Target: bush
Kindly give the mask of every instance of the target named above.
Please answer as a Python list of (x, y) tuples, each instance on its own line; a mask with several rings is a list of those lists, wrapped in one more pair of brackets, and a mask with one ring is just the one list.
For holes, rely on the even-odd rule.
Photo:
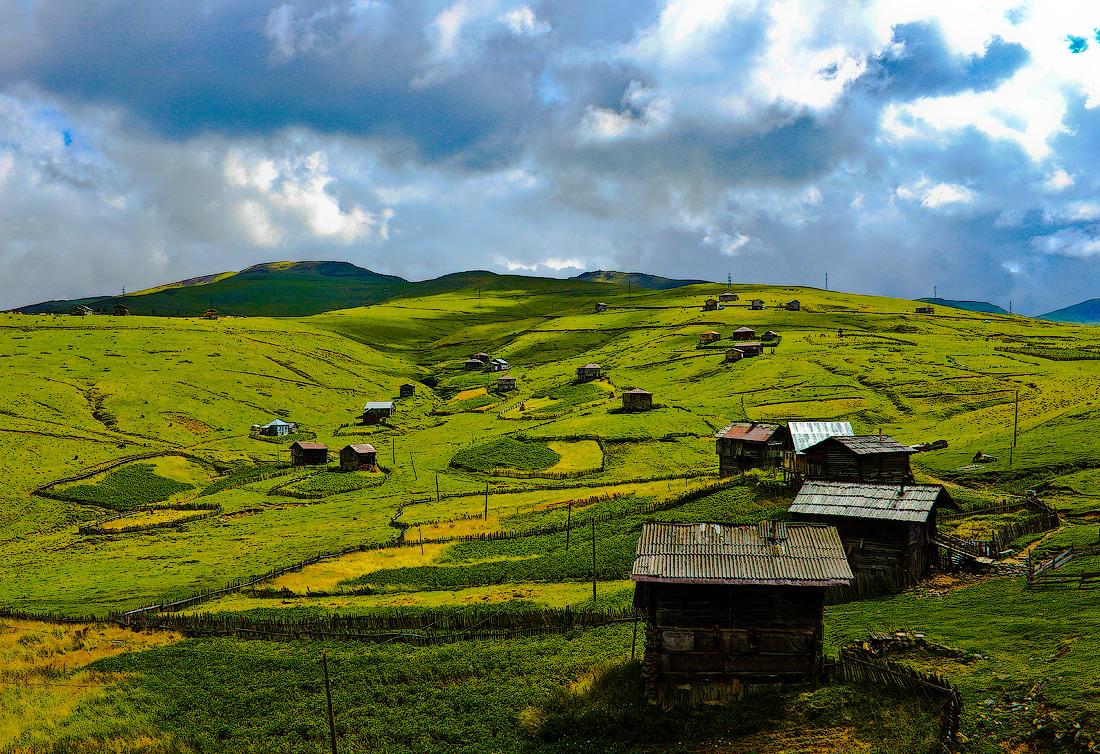
[(161, 502), (180, 492), (191, 489), (192, 485), (159, 476), (152, 464), (131, 464), (112, 471), (100, 482), (94, 485), (84, 484), (76, 485), (57, 491), (56, 495), (68, 500), (120, 510), (127, 510), (139, 506)]
[(561, 460), (560, 455), (541, 442), (518, 440), (512, 437), (502, 437), (493, 441), (461, 450), (452, 458), (451, 466), (479, 472), (489, 472), (496, 468), (507, 468), (525, 470), (535, 470), (544, 469), (554, 465)]

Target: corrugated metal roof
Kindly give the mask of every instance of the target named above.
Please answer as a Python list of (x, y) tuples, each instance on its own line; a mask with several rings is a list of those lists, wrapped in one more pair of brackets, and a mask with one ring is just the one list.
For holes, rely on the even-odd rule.
[(677, 523), (646, 523), (636, 549), (636, 556), (631, 575), (632, 580), (672, 583), (818, 586), (847, 585), (853, 577), (839, 536), (833, 527), (808, 524), (771, 524), (785, 530), (778, 539), (770, 538), (762, 526), (734, 526), (712, 523), (683, 524)]
[(601, 368), (599, 364), (591, 363), (589, 363), (579, 368), (582, 369), (599, 369)]
[(803, 485), (789, 509), (789, 513), (864, 518), (919, 523), (926, 522), (937, 504), (947, 507), (955, 507), (954, 501), (941, 485), (903, 484), (867, 484), (821, 481), (808, 481)]
[[(887, 453), (904, 453), (911, 454), (915, 452), (910, 446), (902, 445), (892, 438), (887, 436), (870, 435), (872, 436), (843, 436), (827, 438), (814, 445), (818, 445), (828, 440), (836, 441), (858, 455), (880, 454)], [(808, 450), (815, 446), (809, 446)]]
[(769, 424), (734, 422), (718, 432), (715, 436), (720, 439), (735, 439), (753, 442), (767, 442), (781, 427), (774, 424)]
[(391, 401), (386, 401), (384, 402), (367, 402), (364, 406), (364, 411), (373, 410), (391, 410), (395, 407), (395, 403)]
[(283, 426), (293, 426), (293, 423), (289, 422), (277, 418), (262, 426), (264, 428)]
[(297, 447), (304, 450), (327, 450), (327, 445), (322, 443), (297, 441), (292, 443), (291, 447)]
[(830, 437), (843, 436), (850, 436), (854, 433), (850, 422), (791, 421), (788, 425), (796, 452), (801, 453), (807, 448)]
[(366, 443), (360, 444), (351, 444), (345, 447), (351, 449), (358, 454), (362, 454), (377, 453), (376, 449), (372, 444)]
[(719, 335), (721, 334), (717, 331), (713, 330), (708, 330), (701, 333), (704, 335)]
[(650, 392), (640, 388), (634, 388), (625, 392), (630, 394), (647, 395), (651, 395)]
[(737, 328), (732, 332), (736, 333), (741, 332), (755, 333), (754, 329), (746, 326), (742, 326)]

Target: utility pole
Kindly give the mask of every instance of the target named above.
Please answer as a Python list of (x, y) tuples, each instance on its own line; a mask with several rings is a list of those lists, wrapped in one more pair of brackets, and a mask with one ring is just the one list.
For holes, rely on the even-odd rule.
[(337, 744), (333, 710), (328, 670), (327, 665), (327, 656), (322, 653), (322, 660), (327, 706), (327, 716), (330, 735), (331, 751), (332, 754), (337, 754)]
[(484, 509), (483, 520), (487, 520), (488, 514), (489, 492), (489, 485), (486, 481), (485, 494), (485, 498)]
[(732, 277), (731, 273), (727, 273), (727, 290), (731, 290), (732, 288)]
[(438, 472), (435, 476), (436, 494), (437, 500), (437, 504), (440, 500), (440, 493), (439, 476)]
[(938, 293), (937, 288), (938, 287), (934, 286), (934, 293), (933, 298), (938, 298)]
[(828, 278), (829, 278), (828, 272), (826, 272), (825, 275), (825, 291), (829, 290), (829, 282)]
[(1014, 451), (1017, 444), (1018, 428), (1019, 402), (1019, 390), (1015, 390), (1014, 422), (1013, 429), (1013, 440), (1010, 449), (1010, 460), (1009, 462), (1010, 468), (1013, 464)]
[(422, 524), (416, 528), (418, 528), (419, 541), (420, 553), (423, 557), (424, 553), (423, 535), (422, 528)]
[(391, 443), (392, 459), (393, 465), (396, 469), (396, 435), (391, 439)]
[(592, 589), (593, 601), (595, 602), (597, 598), (596, 587), (596, 550), (595, 527), (595, 519), (593, 518), (591, 522), (592, 540), (591, 539), (592, 551)]

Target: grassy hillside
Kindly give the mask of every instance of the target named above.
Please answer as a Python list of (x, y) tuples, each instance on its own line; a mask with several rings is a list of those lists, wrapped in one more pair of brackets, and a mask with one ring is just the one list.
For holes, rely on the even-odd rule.
[[(847, 419), (861, 432), (883, 431), (908, 444), (945, 438), (949, 448), (913, 457), (921, 480), (943, 479), (965, 508), (1034, 487), (1069, 517), (1050, 541), (1095, 541), (1100, 449), (1100, 336), (1092, 329), (1009, 316), (944, 309), (917, 316), (913, 302), (791, 287), (734, 286), (742, 301), (762, 297), (769, 308), (700, 311), (714, 284), (629, 293), (620, 285), (463, 273), (389, 301), (299, 318), (40, 317), (0, 314), (0, 430), (5, 438), (0, 464), (0, 607), (73, 616), (96, 615), (171, 600), (339, 550), (374, 546), (308, 566), (189, 611), (293, 620), (336, 615), (477, 616), (550, 608), (629, 608), (631, 589), (626, 577), (640, 527), (646, 520), (751, 522), (784, 513), (791, 495), (752, 476), (718, 485), (712, 433), (732, 420)], [(75, 707), (36, 685), (15, 691), (0, 683), (0, 750), (159, 751), (324, 750), (323, 690), (317, 683), (317, 653), (327, 651), (334, 665), (342, 751), (476, 751), (489, 738), (497, 751), (643, 751), (658, 729), (669, 731), (668, 750), (919, 752), (932, 713), (899, 699), (875, 698), (891, 715), (870, 717), (868, 690), (843, 686), (785, 692), (758, 705), (674, 721), (622, 700), (637, 673), (629, 624), (516, 640), (482, 639), (435, 647), (196, 639), (97, 661), (102, 685)], [(829, 608), (826, 620), (830, 647), (881, 630), (908, 628), (982, 658), (941, 668), (963, 689), (970, 751), (990, 752), (1035, 739), (1033, 722), (1010, 707), (1041, 683), (1048, 714), (1094, 730), (1100, 715), (1100, 636), (1081, 628), (1100, 619), (1094, 594), (1078, 590), (1038, 595), (1013, 578), (962, 579), (942, 587)], [(289, 441), (254, 438), (249, 428), (278, 416), (300, 423), (299, 436), (329, 444), (373, 443), (381, 468), (375, 472), (286, 467)], [(779, 345), (761, 357), (723, 364), (729, 333), (740, 324), (780, 333)], [(462, 360), (479, 350), (510, 360), (518, 391), (498, 392), (494, 374), (463, 371)], [(355, 424), (363, 402), (395, 399), (406, 381), (417, 387), (385, 425)], [(654, 392), (655, 410), (635, 415), (619, 413), (621, 392), (636, 385)], [(604, 380), (575, 386), (575, 367), (594, 360), (605, 368)], [(2, 717), (30, 707), (42, 722), (4, 727)], [(597, 598), (592, 601), (590, 534), (595, 521)], [(725, 337), (712, 347), (699, 346), (699, 333), (712, 328)], [(79, 527), (120, 513), (97, 534)], [(465, 541), (456, 538), (502, 532), (511, 538)], [(792, 297), (803, 301), (800, 313), (777, 308)], [(1020, 433), (1010, 450), (1017, 394)], [(973, 465), (978, 450), (998, 460)]]
[(1100, 299), (1091, 299), (1038, 316), (1038, 318), (1057, 322), (1085, 324), (1094, 324), (1100, 321)]
[(575, 276), (570, 279), (594, 282), (612, 283), (622, 285), (629, 285), (637, 289), (663, 290), (691, 285), (705, 284), (709, 281), (693, 279), (672, 279), (644, 273), (597, 270), (585, 272)]
[(983, 301), (961, 300), (954, 300), (928, 297), (916, 300), (933, 305), (949, 307), (966, 311), (985, 313), (1003, 314), (1007, 315), (1008, 311), (997, 305)]

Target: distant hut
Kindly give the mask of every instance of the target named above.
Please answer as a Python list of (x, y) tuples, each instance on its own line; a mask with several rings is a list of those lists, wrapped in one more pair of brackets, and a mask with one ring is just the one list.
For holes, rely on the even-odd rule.
[(718, 297), (719, 302), (723, 303), (727, 303), (737, 301), (739, 298), (737, 294), (728, 291), (726, 292), (722, 292)]
[(363, 425), (372, 425), (380, 423), (384, 419), (391, 417), (396, 414), (396, 404), (391, 401), (385, 401), (381, 402), (367, 402), (364, 406), (361, 416)]
[(258, 427), (258, 434), (266, 436), (284, 436), (296, 433), (298, 430), (298, 424), (277, 418), (267, 423)]
[(731, 339), (736, 340), (745, 340), (750, 341), (755, 339), (756, 335), (755, 330), (746, 326), (742, 326), (735, 329), (731, 334)]
[(937, 510), (958, 507), (941, 485), (858, 484), (824, 481), (807, 481), (788, 510), (795, 520), (819, 523), (836, 526), (855, 575), (869, 587), (880, 586), (903, 587), (926, 575), (936, 562)]
[(215, 320), (219, 318), (219, 312), (213, 308), (209, 308), (202, 313), (202, 318), (210, 320)]
[(466, 371), (479, 371), (483, 370), (485, 366), (484, 362), (483, 362), (478, 359), (472, 358), (466, 360), (463, 365)]
[(129, 316), (130, 314), (129, 308), (120, 303), (115, 303), (112, 309), (112, 314), (115, 316)]
[(372, 471), (377, 467), (377, 452), (375, 447), (368, 443), (346, 445), (340, 452), (340, 468), (345, 471), (354, 471), (363, 470)]
[(512, 391), (517, 389), (517, 381), (515, 377), (503, 375), (497, 378), (497, 391)]
[(918, 306), (915, 310), (916, 313), (923, 314), (934, 314), (934, 306)]
[(483, 364), (490, 362), (490, 357), (488, 353), (484, 352), (477, 352), (471, 358), (479, 361)]
[(753, 357), (763, 355), (763, 344), (758, 341), (745, 341), (738, 343), (737, 347), (745, 357)]
[(911, 447), (900, 444), (889, 436), (839, 436), (826, 438), (804, 449), (806, 478), (832, 481), (899, 484), (911, 483), (913, 478), (910, 468), (910, 456), (915, 452)]
[(608, 304), (601, 302), (599, 302), (594, 304), (594, 312), (599, 313), (606, 312), (609, 308)]
[(399, 386), (399, 398), (406, 398), (413, 397), (415, 393), (415, 385), (408, 383), (406, 383)]
[(291, 457), (291, 463), (296, 466), (309, 465), (320, 465), (328, 463), (328, 449), (326, 445), (322, 443), (296, 441), (290, 445)]
[(580, 382), (587, 382), (601, 378), (601, 368), (600, 364), (590, 363), (577, 368), (577, 380)]
[(510, 366), (509, 362), (500, 358), (492, 358), (486, 365), (486, 370), (492, 372), (499, 372), (508, 370)]
[(93, 309), (84, 305), (77, 305), (71, 309), (70, 314), (73, 316), (88, 316), (96, 314)]
[(778, 340), (780, 336), (778, 333), (772, 330), (768, 330), (763, 334), (762, 339), (770, 341), (773, 340)]
[(741, 472), (749, 468), (775, 466), (780, 463), (784, 452), (790, 449), (790, 435), (785, 427), (775, 424), (748, 422), (734, 422), (716, 433), (716, 451), (719, 457), (720, 475), (725, 476)]
[(725, 362), (729, 363), (739, 361), (744, 358), (745, 354), (740, 348), (730, 348), (725, 353)]
[(800, 301), (796, 300), (792, 300), (784, 303), (784, 308), (788, 311), (800, 311), (801, 308)]
[(750, 303), (750, 310), (763, 310), (765, 307), (765, 302), (761, 299), (753, 299)]
[(624, 410), (629, 411), (646, 411), (652, 409), (652, 393), (640, 388), (633, 388), (633, 389), (623, 392), (622, 397)]
[(666, 708), (740, 699), (747, 685), (818, 681), (824, 669), (823, 616), (826, 588), (849, 586), (852, 576), (840, 537), (832, 526), (763, 521), (757, 525), (741, 526), (713, 523), (645, 523), (630, 576), (635, 583), (634, 606), (646, 616), (643, 672), (648, 698)]
[(709, 298), (705, 300), (703, 307), (703, 311), (716, 311), (718, 307), (718, 301), (713, 298)]
[(719, 332), (712, 330), (702, 332), (700, 336), (700, 341), (705, 344), (714, 343), (721, 339), (721, 335)]

